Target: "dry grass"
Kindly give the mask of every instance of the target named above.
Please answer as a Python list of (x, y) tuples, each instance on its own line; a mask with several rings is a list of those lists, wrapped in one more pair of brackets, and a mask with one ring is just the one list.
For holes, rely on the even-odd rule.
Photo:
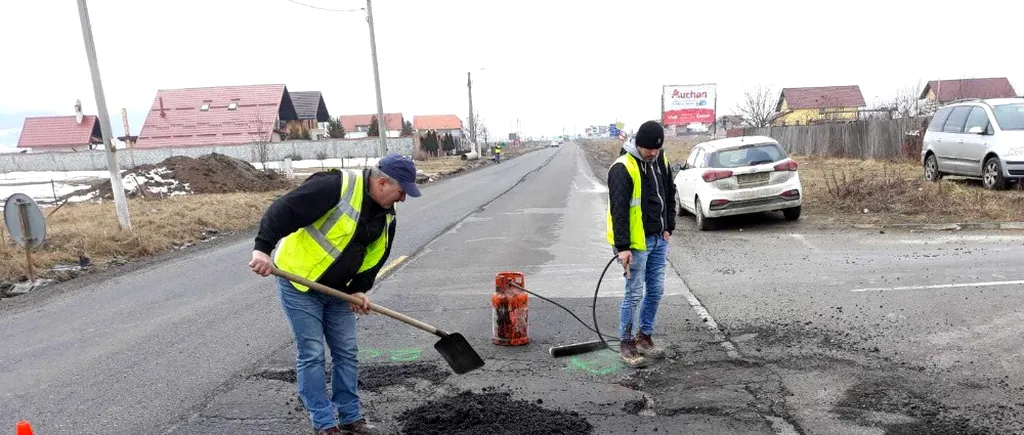
[[(805, 196), (804, 214), (814, 220), (844, 224), (870, 223), (877, 224), (1024, 221), (1024, 190), (1019, 185), (1005, 191), (992, 191), (984, 189), (978, 181), (953, 178), (948, 177), (938, 184), (924, 180), (921, 165), (913, 161), (888, 161), (794, 156), (800, 165), (800, 174)], [(595, 168), (606, 168), (618, 155), (620, 140), (588, 140), (582, 142)], [(684, 138), (668, 138), (665, 143), (669, 162), (683, 162), (697, 141)]]
[[(60, 263), (77, 263), (79, 254), (87, 256), (98, 265), (117, 259), (127, 260), (148, 256), (201, 240), (204, 231), (214, 229), (221, 232), (246, 230), (257, 225), (267, 206), (283, 192), (243, 193), (179, 196), (156, 200), (133, 199), (128, 202), (134, 232), (120, 232), (113, 202), (66, 205), (47, 218), (47, 240), (43, 247), (33, 253), (33, 263), (38, 274)], [(15, 245), (6, 234), (0, 246), (0, 281), (26, 275), (25, 251)]]
[(914, 161), (890, 161), (826, 158), (812, 158), (797, 156), (796, 160), (800, 163), (800, 174), (805, 193), (804, 211), (811, 215), (848, 223), (874, 223), (879, 224), (909, 222), (935, 223), (972, 222), (1024, 221), (1024, 193), (1018, 185), (1004, 191), (985, 190), (978, 181), (953, 178), (948, 178), (938, 183), (929, 182), (923, 178), (923, 169)]
[(431, 158), (427, 160), (419, 160), (415, 162), (416, 169), (421, 170), (427, 174), (438, 174), (442, 175), (448, 173), (458, 171), (465, 167), (467, 162), (462, 160), (459, 156), (447, 156), (443, 157)]

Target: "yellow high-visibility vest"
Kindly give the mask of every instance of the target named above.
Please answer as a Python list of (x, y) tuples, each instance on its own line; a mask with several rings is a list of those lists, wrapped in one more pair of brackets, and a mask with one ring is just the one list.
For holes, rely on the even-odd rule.
[[(646, 251), (646, 240), (644, 227), (642, 217), (641, 200), (642, 196), (641, 183), (641, 176), (638, 163), (635, 158), (631, 154), (627, 153), (619, 157), (612, 165), (623, 164), (631, 178), (633, 183), (632, 195), (629, 208), (629, 217), (630, 249), (642, 251)], [(613, 223), (609, 202), (607, 213), (607, 242), (614, 247), (615, 243)]]
[[(275, 265), (280, 269), (316, 282), (339, 256), (352, 239), (360, 217), (364, 196), (364, 178), (361, 171), (343, 170), (340, 197), (335, 207), (312, 224), (290, 234), (283, 239), (274, 256)], [(356, 273), (361, 273), (372, 268), (381, 262), (389, 244), (389, 229), (394, 216), (387, 214), (384, 230), (379, 238), (368, 245), (362, 264)], [(306, 286), (293, 282), (294, 287), (302, 292), (309, 291)]]

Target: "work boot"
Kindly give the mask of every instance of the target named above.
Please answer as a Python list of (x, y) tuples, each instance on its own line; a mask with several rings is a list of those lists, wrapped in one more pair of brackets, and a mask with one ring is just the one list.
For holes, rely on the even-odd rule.
[(664, 350), (656, 346), (650, 336), (641, 332), (636, 335), (635, 340), (637, 350), (643, 355), (656, 359), (664, 358)]
[(340, 426), (340, 433), (344, 434), (359, 435), (375, 435), (380, 433), (375, 426), (371, 425), (364, 418), (354, 422)]
[(342, 434), (341, 430), (337, 426), (324, 429), (314, 429), (314, 435), (335, 435)]
[(620, 342), (620, 357), (630, 368), (641, 368), (647, 366), (647, 361), (638, 351), (636, 343), (632, 341), (626, 341), (624, 340)]

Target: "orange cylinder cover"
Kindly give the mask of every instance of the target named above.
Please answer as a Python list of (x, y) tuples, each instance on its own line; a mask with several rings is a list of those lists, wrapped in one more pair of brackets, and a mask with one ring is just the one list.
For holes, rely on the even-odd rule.
[(492, 344), (508, 346), (516, 346), (528, 344), (530, 340), (528, 333), (528, 310), (529, 294), (511, 285), (513, 283), (525, 288), (524, 274), (517, 272), (502, 272), (497, 274), (495, 282), (495, 291), (492, 295), (491, 301), (492, 307)]

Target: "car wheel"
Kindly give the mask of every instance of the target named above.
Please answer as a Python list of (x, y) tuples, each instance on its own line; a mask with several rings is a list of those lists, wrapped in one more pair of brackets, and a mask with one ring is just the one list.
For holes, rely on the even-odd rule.
[(985, 188), (996, 190), (1001, 190), (1005, 188), (1006, 184), (1006, 180), (1002, 173), (1000, 161), (997, 157), (992, 157), (985, 162), (983, 174), (983, 184)]
[(937, 159), (934, 154), (930, 154), (926, 159), (924, 167), (925, 174), (925, 178), (930, 181), (934, 182), (941, 181), (942, 175), (939, 171), (937, 165)]
[(675, 197), (675, 207), (676, 215), (679, 216), (685, 216), (687, 213), (686, 209), (681, 205), (680, 197), (677, 194)]
[(699, 230), (704, 231), (708, 231), (713, 229), (713, 224), (711, 219), (704, 216), (703, 208), (700, 202), (699, 197), (696, 197), (694, 206), (695, 212), (696, 224)]
[(791, 208), (783, 209), (783, 214), (786, 220), (793, 221), (798, 220), (801, 214), (801, 206)]

